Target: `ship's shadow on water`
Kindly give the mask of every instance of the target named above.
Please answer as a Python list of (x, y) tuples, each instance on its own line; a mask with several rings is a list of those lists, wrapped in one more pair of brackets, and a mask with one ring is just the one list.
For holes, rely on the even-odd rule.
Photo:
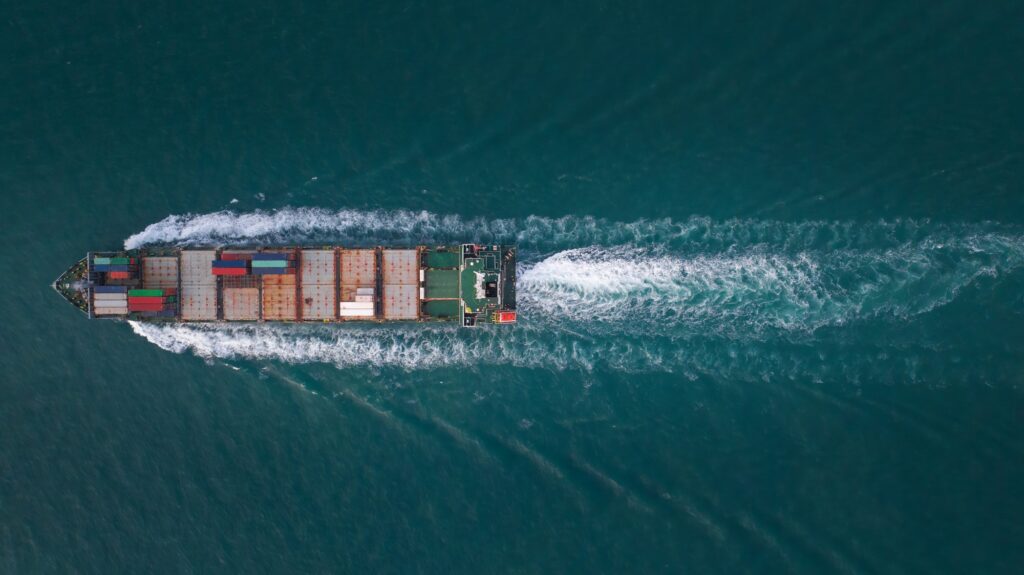
[(309, 325), (179, 325), (131, 324), (136, 332), (164, 349), (214, 358), (238, 358), (407, 370), (500, 365), (557, 370), (669, 371), (691, 377), (746, 379), (774, 378), (927, 380), (931, 383), (964, 379), (1008, 377), (998, 366), (957, 367), (945, 356), (948, 345), (932, 316), (959, 299), (962, 308), (982, 304), (986, 293), (1018, 281), (1024, 260), (1024, 232), (1014, 227), (992, 223), (952, 224), (907, 220), (866, 223), (689, 219), (685, 221), (651, 220), (623, 223), (587, 217), (492, 219), (437, 215), (428, 212), (286, 209), (281, 211), (171, 216), (128, 238), (125, 246), (284, 243), (340, 243), (377, 244), (512, 241), (520, 246), (518, 297), (520, 324), (512, 328), (476, 329), (412, 325), (331, 326)]

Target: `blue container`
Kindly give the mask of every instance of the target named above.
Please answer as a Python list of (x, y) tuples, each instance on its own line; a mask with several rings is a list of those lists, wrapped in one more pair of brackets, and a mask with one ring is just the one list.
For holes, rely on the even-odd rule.
[(294, 260), (294, 253), (257, 253), (252, 255), (252, 260)]
[(125, 293), (129, 290), (127, 286), (94, 286), (93, 289), (94, 293)]
[(213, 268), (245, 268), (248, 266), (248, 262), (244, 260), (215, 260), (211, 263)]
[(150, 311), (134, 312), (144, 317), (175, 317), (175, 310), (171, 309), (160, 311)]
[(289, 268), (281, 267), (277, 267), (275, 268), (253, 268), (252, 271), (253, 275), (279, 275), (286, 274)]
[(133, 266), (129, 265), (92, 265), (92, 271), (100, 272), (123, 271), (132, 271)]

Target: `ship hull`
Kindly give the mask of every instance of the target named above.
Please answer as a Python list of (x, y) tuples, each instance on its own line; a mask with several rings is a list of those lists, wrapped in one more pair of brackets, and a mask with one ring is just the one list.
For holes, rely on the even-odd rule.
[(295, 246), (156, 248), (110, 252), (91, 252), (54, 282), (54, 289), (91, 319), (103, 319), (184, 323), (301, 323), (378, 323), (389, 322), (453, 323), (468, 326), (515, 323), (516, 247), (509, 245), (460, 245), (395, 247)]

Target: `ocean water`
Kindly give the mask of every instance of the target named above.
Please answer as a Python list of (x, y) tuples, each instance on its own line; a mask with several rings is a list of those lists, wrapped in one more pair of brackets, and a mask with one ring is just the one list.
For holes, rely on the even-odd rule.
[[(9, 5), (0, 36), (0, 267), (11, 280), (0, 302), (0, 573), (1018, 573), (1024, 563), (1024, 79), (1024, 6), (1013, 2), (678, 3), (600, 2), (197, 3), (185, 1), (97, 6), (67, 2)], [(474, 240), (518, 243), (520, 323), (505, 330), (399, 326), (160, 326), (86, 320), (49, 289), (51, 280), (89, 249), (252, 242), (398, 244)]]

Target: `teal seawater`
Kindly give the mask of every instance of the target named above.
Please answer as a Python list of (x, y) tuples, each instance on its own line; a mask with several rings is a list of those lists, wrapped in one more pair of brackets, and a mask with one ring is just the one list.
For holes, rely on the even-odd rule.
[[(1024, 563), (1024, 153), (1024, 6), (1011, 2), (678, 3), (614, 2), (186, 3), (22, 3), (5, 9), (0, 37), (0, 267), (10, 280), (0, 303), (0, 573), (1016, 573)], [(294, 326), (158, 327), (86, 320), (49, 289), (53, 278), (89, 249), (252, 242), (390, 243), (513, 240), (521, 246), (520, 323), (512, 329)]]

